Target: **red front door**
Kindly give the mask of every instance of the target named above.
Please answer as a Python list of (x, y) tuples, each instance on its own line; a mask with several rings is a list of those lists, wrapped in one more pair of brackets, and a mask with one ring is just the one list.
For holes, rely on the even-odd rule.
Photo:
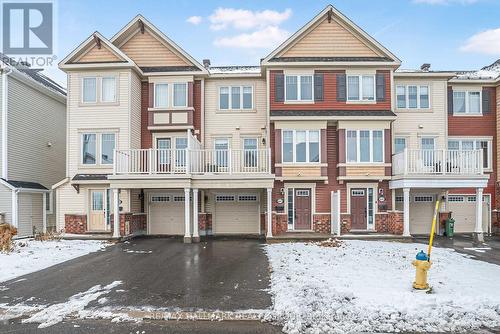
[(360, 229), (364, 230), (367, 229), (367, 193), (366, 195), (367, 189), (351, 189), (351, 220), (352, 218), (351, 227), (353, 229)]
[(294, 230), (311, 230), (311, 189), (295, 189), (295, 223)]

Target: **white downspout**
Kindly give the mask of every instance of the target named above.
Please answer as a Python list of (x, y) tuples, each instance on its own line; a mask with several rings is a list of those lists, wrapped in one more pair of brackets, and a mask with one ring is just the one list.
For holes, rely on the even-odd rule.
[(12, 204), (11, 202), (12, 208), (12, 219), (11, 224), (16, 228), (18, 228), (18, 192), (20, 192), (16, 189), (13, 189), (12, 192)]
[(3, 179), (8, 180), (8, 160), (7, 162), (8, 154), (8, 147), (7, 143), (8, 133), (8, 128), (7, 124), (8, 120), (8, 82), (7, 77), (12, 71), (9, 67), (4, 67), (2, 75), (2, 111), (1, 115), (2, 119), (2, 136), (1, 141), (2, 141), (1, 145), (2, 149), (2, 169), (1, 173)]

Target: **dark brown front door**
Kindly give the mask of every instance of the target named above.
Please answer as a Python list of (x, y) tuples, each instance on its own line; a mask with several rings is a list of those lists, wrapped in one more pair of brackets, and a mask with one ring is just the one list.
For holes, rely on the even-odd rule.
[(295, 189), (295, 223), (294, 230), (311, 230), (311, 189)]
[(351, 209), (352, 229), (367, 229), (367, 189), (351, 189)]

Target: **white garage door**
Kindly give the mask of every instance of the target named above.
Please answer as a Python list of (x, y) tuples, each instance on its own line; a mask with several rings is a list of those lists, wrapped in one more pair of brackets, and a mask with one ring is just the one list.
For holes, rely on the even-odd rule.
[[(475, 212), (476, 202), (476, 195), (454, 195), (448, 195), (448, 210), (452, 212), (452, 216), (455, 220), (455, 233), (470, 233), (474, 232), (476, 216)], [(489, 221), (489, 196), (483, 196), (483, 208), (482, 212), (483, 220), (483, 231), (488, 233)]]
[(34, 232), (39, 233), (43, 232), (43, 194), (37, 193), (19, 193), (18, 204), (19, 215), (18, 222), (18, 236), (20, 237), (33, 235)]
[(410, 234), (430, 234), (434, 212), (435, 206), (435, 195), (431, 194), (418, 194), (411, 196), (410, 211)]
[(184, 235), (184, 194), (150, 194), (149, 209), (149, 213), (150, 217), (149, 221), (150, 225), (149, 232), (151, 234), (176, 235)]
[(214, 231), (215, 234), (258, 234), (260, 230), (259, 195), (257, 194), (250, 194), (243, 193), (239, 194), (215, 194), (215, 208)]

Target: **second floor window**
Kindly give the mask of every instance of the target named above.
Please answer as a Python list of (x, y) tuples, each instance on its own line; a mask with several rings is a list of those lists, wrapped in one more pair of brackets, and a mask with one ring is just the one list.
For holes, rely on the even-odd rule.
[(453, 91), (453, 114), (468, 114), (477, 115), (481, 114), (481, 91)]
[(187, 107), (187, 95), (188, 91), (186, 83), (174, 83), (173, 88), (173, 106), (176, 107)]
[(396, 92), (397, 108), (404, 109), (425, 109), (430, 107), (429, 98), (429, 86), (423, 85), (398, 85), (396, 88)]
[[(113, 152), (115, 148), (115, 133), (86, 133), (82, 135), (81, 163), (84, 165), (96, 165), (98, 162), (103, 165), (108, 165), (113, 164)], [(102, 157), (98, 161), (98, 154)], [(99, 147), (99, 153), (97, 152)]]
[(375, 101), (375, 75), (347, 75), (347, 101)]
[(452, 139), (448, 140), (448, 149), (451, 150), (472, 151), (473, 150), (482, 150), (483, 168), (486, 169), (490, 169), (492, 168), (491, 164), (492, 150), (491, 140), (483, 140), (469, 139), (465, 138), (463, 139)]
[(356, 163), (383, 162), (384, 158), (384, 147), (383, 130), (346, 130), (346, 161), (349, 163)]
[(395, 137), (394, 142), (394, 153), (396, 154), (402, 152), (403, 152), (406, 147), (406, 138), (404, 137)]
[(285, 75), (285, 93), (286, 101), (313, 101), (313, 75)]
[(155, 108), (168, 107), (168, 84), (155, 84), (154, 89), (154, 106)]
[(97, 78), (95, 77), (87, 77), (82, 80), (83, 85), (82, 90), (82, 102), (85, 103), (96, 103), (97, 101)]
[(115, 102), (116, 100), (116, 78), (114, 77), (103, 77), (102, 79), (101, 96), (101, 101), (104, 102)]
[(219, 110), (249, 110), (253, 109), (253, 86), (223, 86), (219, 88)]
[(320, 130), (283, 130), (282, 141), (282, 161), (285, 163), (289, 163), (293, 162), (298, 163), (320, 163)]

